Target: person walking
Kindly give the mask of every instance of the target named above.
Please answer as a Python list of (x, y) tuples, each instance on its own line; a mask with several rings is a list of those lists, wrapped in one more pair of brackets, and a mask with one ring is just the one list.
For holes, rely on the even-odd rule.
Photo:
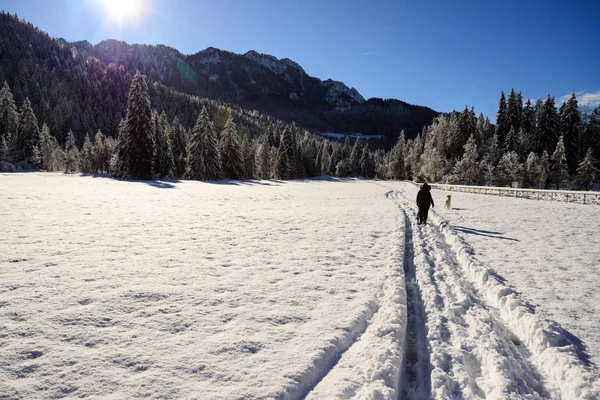
[(432, 187), (426, 183), (424, 183), (419, 191), (417, 195), (417, 205), (419, 210), (417, 218), (418, 220), (418, 224), (426, 224), (427, 220), (429, 207), (434, 207), (434, 202), (430, 192)]

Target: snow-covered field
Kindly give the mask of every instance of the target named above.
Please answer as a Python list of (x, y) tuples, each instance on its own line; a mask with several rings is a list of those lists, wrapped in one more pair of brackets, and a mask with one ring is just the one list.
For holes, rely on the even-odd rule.
[(408, 183), (329, 180), (210, 183), (190, 182), (126, 182), (109, 179), (41, 173), (0, 174), (0, 399), (92, 398), (251, 399), (407, 398), (474, 399), (599, 398), (600, 386), (594, 362), (600, 355), (598, 275), (600, 207), (453, 193), (453, 210), (442, 210), (444, 192), (432, 192), (438, 204), (427, 226), (416, 226), (414, 207), (415, 187)]

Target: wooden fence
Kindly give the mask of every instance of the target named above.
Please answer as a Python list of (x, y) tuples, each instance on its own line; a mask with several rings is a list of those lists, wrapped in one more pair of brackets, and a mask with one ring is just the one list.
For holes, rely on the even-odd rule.
[(430, 184), (431, 188), (442, 190), (475, 193), (520, 198), (524, 198), (537, 200), (556, 201), (586, 204), (593, 204), (600, 205), (600, 192), (582, 191), (550, 190), (532, 189), (494, 187), (476, 186), (456, 185), (434, 184)]

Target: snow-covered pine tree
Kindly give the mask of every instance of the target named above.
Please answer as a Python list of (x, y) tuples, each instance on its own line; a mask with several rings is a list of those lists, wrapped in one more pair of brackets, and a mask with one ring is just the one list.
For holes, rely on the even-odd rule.
[(267, 127), (266, 138), (267, 136), (267, 142), (270, 148), (277, 147), (279, 147), (279, 136), (278, 130), (274, 123), (271, 119), (269, 119)]
[(285, 127), (281, 135), (280, 144), (277, 153), (277, 158), (275, 170), (276, 178), (285, 180), (294, 178), (295, 166), (295, 154), (293, 134), (289, 127)]
[(406, 176), (405, 161), (405, 137), (404, 130), (402, 130), (399, 136), (396, 144), (390, 152), (388, 156), (387, 169), (386, 167), (387, 178), (397, 180), (402, 179)]
[(501, 185), (510, 187), (514, 183), (520, 183), (522, 180), (523, 167), (519, 160), (518, 154), (514, 151), (510, 151), (505, 153), (500, 160), (496, 169), (496, 175), (498, 180)]
[(535, 187), (539, 185), (538, 179), (540, 175), (540, 159), (535, 152), (530, 152), (525, 163), (525, 171), (526, 185), (529, 187)]
[(238, 180), (242, 178), (243, 172), (242, 166), (244, 162), (241, 149), (236, 137), (236, 125), (231, 118), (225, 124), (221, 133), (220, 146), (224, 178), (229, 179)]
[(545, 149), (540, 157), (539, 168), (538, 184), (538, 188), (542, 189), (546, 188), (547, 182), (550, 172), (550, 161), (548, 153)]
[(360, 138), (357, 138), (352, 149), (349, 159), (348, 167), (349, 171), (348, 172), (350, 176), (356, 176), (360, 175), (360, 158), (362, 155), (362, 149), (363, 147), (361, 143)]
[(502, 90), (499, 102), (499, 106), (497, 114), (497, 119), (495, 129), (495, 134), (497, 138), (499, 148), (504, 148), (505, 144), (505, 140), (508, 133), (510, 129), (510, 120), (507, 111), (507, 105), (504, 93)]
[(137, 71), (131, 83), (128, 95), (128, 100), (126, 116), (123, 122), (119, 133), (118, 158), (116, 175), (122, 178), (148, 180), (152, 178), (154, 147), (152, 135), (152, 111), (148, 92), (148, 88), (145, 77)]
[(420, 173), (426, 178), (428, 182), (438, 182), (444, 173), (444, 159), (442, 155), (434, 145), (435, 143), (435, 138), (426, 137), (425, 142), (425, 148), (421, 158), (421, 169)]
[(581, 152), (586, 150), (581, 149), (582, 129), (581, 115), (579, 109), (577, 100), (574, 92), (569, 99), (565, 102), (560, 114), (560, 131), (564, 140), (567, 162), (568, 170), (570, 174), (574, 174), (578, 168), (578, 162), (581, 156)]
[(335, 144), (330, 158), (329, 171), (331, 176), (337, 176), (337, 166), (342, 159), (341, 148), (338, 143), (336, 146)]
[(173, 156), (171, 146), (171, 128), (168, 121), (166, 113), (163, 111), (160, 116), (153, 117), (155, 128), (155, 154), (154, 169), (156, 174), (159, 178), (165, 178), (172, 177), (173, 173)]
[(174, 174), (176, 178), (182, 177), (185, 173), (186, 163), (187, 141), (185, 129), (182, 125), (177, 117), (175, 117), (171, 126), (171, 144), (173, 158), (174, 170)]
[(4, 147), (4, 156), (0, 160), (11, 161), (11, 154), (9, 154), (12, 147), (11, 142), (15, 138), (17, 131), (18, 116), (17, 107), (14, 100), (13, 95), (6, 81), (5, 80), (3, 86), (0, 90), (0, 145)]
[(330, 171), (329, 167), (330, 163), (329, 142), (325, 140), (324, 139), (321, 151), (321, 161), (320, 170), (322, 175), (329, 175)]
[(0, 161), (8, 161), (9, 156), (8, 143), (5, 137), (1, 136), (3, 137), (0, 137)]
[(536, 115), (535, 110), (530, 100), (528, 99), (525, 104), (523, 111), (521, 128), (524, 134), (522, 135), (523, 139), (523, 147), (524, 145), (523, 153), (526, 154), (534, 150), (533, 144), (533, 133), (536, 126)]
[[(244, 139), (241, 146), (242, 160), (242, 179), (255, 179), (256, 177), (255, 159), (256, 155), (256, 145), (254, 140)], [(239, 133), (237, 135), (239, 138)]]
[(480, 174), (480, 167), (476, 157), (478, 156), (475, 135), (472, 133), (464, 147), (464, 151), (462, 159), (455, 166), (457, 174), (461, 180), (465, 180), (470, 185), (478, 181)]
[(476, 138), (476, 145), (479, 149), (488, 137), (490, 133), (491, 127), (489, 120), (485, 117), (481, 112), (477, 119), (475, 140)]
[[(514, 88), (512, 88), (507, 101), (507, 115), (509, 123), (509, 132), (511, 128), (515, 131), (514, 132), (518, 133), (521, 127), (522, 113), (522, 96), (520, 91), (518, 95), (514, 92)], [(509, 150), (514, 152), (514, 149)]]
[(85, 174), (89, 174), (93, 172), (94, 159), (94, 151), (92, 143), (89, 134), (85, 134), (84, 142), (80, 156), (80, 168), (81, 172)]
[(336, 166), (336, 173), (335, 175), (339, 177), (348, 177), (350, 174), (350, 166), (347, 158), (341, 158), (341, 159)]
[(79, 161), (80, 155), (78, 150), (73, 132), (70, 130), (65, 141), (64, 156), (65, 173), (71, 173), (76, 172)]
[(19, 114), (16, 139), (16, 152), (17, 156), (16, 161), (24, 163), (25, 166), (33, 168), (37, 168), (39, 165), (39, 161), (36, 157), (39, 155), (40, 135), (37, 118), (34, 113), (28, 98), (26, 98), (20, 110)]
[(220, 155), (211, 121), (205, 106), (203, 106), (192, 132), (188, 143), (186, 165), (186, 174), (190, 179), (199, 180), (216, 180), (221, 179), (222, 175), (221, 162)]
[(346, 134), (344, 141), (341, 152), (342, 152), (342, 158), (350, 158), (352, 150), (351, 142), (350, 141), (350, 137), (347, 135)]
[(505, 139), (505, 151), (508, 152), (516, 152), (520, 149), (519, 142), (519, 138), (517, 130), (516, 132), (513, 126), (512, 125)]
[(539, 115), (538, 138), (540, 142), (541, 151), (545, 150), (551, 152), (556, 146), (558, 141), (560, 128), (559, 117), (556, 109), (554, 97), (549, 95), (544, 103)]
[(551, 166), (552, 177), (556, 183), (556, 189), (559, 189), (562, 182), (564, 178), (568, 177), (567, 165), (566, 152), (564, 144), (563, 136), (561, 135), (556, 146), (556, 148), (551, 158), (552, 165)]
[(595, 167), (596, 161), (593, 157), (592, 150), (593, 149), (589, 148), (586, 154), (580, 163), (577, 170), (577, 174), (575, 178), (575, 184), (580, 186), (587, 190), (594, 184), (595, 178), (599, 176), (599, 170)]
[(59, 169), (62, 158), (62, 152), (55, 137), (51, 135), (48, 126), (44, 123), (40, 132), (40, 150), (42, 162), (42, 168), (48, 171), (54, 171)]
[(107, 149), (105, 143), (105, 139), (103, 134), (99, 129), (95, 135), (94, 141), (93, 152), (93, 173), (103, 173), (108, 170), (109, 158), (107, 155)]
[[(590, 115), (590, 119), (586, 129), (586, 142), (592, 150), (592, 154), (600, 159), (600, 103)], [(600, 168), (600, 164), (597, 163), (596, 166)]]
[(259, 179), (271, 179), (270, 153), (270, 147), (266, 135), (263, 137), (261, 137), (256, 156), (256, 163), (257, 169), (256, 174)]
[(365, 145), (362, 150), (362, 152), (359, 164), (360, 164), (360, 175), (368, 179), (372, 179), (374, 175), (374, 164), (373, 160), (372, 155), (368, 148), (368, 145)]

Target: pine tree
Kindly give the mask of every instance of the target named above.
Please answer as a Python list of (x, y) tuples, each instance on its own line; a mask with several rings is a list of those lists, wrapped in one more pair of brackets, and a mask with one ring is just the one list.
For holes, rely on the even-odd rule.
[(10, 160), (9, 150), (11, 149), (11, 142), (16, 135), (17, 131), (18, 116), (17, 107), (14, 100), (13, 95), (6, 81), (5, 81), (2, 88), (0, 91), (0, 143), (4, 148), (4, 156), (0, 158), (0, 160)]
[(496, 170), (496, 174), (499, 181), (502, 185), (510, 186), (516, 182), (520, 182), (522, 178), (523, 167), (519, 161), (519, 158), (517, 153), (513, 151), (509, 151), (503, 155), (499, 162)]
[(105, 143), (105, 139), (103, 134), (99, 129), (95, 135), (94, 141), (93, 152), (93, 173), (103, 173), (106, 171), (108, 171), (109, 159), (107, 152), (107, 148)]
[(42, 168), (48, 171), (54, 171), (60, 169), (60, 164), (63, 158), (62, 151), (59, 146), (55, 137), (50, 132), (48, 126), (44, 123), (40, 132), (40, 150), (42, 162)]
[(561, 183), (568, 175), (566, 164), (566, 152), (564, 144), (563, 136), (561, 135), (556, 146), (556, 148), (551, 158), (552, 164), (552, 172), (554, 179), (556, 183), (556, 188), (559, 189)]
[(258, 148), (256, 157), (257, 157), (256, 163), (257, 167), (257, 175), (259, 179), (271, 179), (270, 151), (267, 137), (263, 137)]
[[(598, 105), (591, 114), (589, 122), (586, 129), (586, 142), (588, 146), (592, 148), (592, 153), (597, 156), (600, 155), (600, 105)], [(600, 168), (599, 164), (595, 165)]]
[(360, 158), (362, 155), (362, 151), (363, 147), (361, 143), (360, 138), (357, 138), (352, 149), (349, 159), (348, 167), (349, 171), (348, 172), (350, 176), (356, 176), (360, 175)]
[(82, 173), (89, 174), (93, 172), (94, 158), (93, 160), (94, 155), (93, 146), (89, 134), (85, 134), (84, 142), (80, 156), (80, 169)]
[(475, 135), (476, 143), (476, 147), (480, 147), (488, 137), (490, 132), (490, 128), (491, 126), (488, 119), (484, 116), (481, 112), (477, 120), (476, 127), (476, 137)]
[(528, 187), (534, 186), (538, 185), (538, 178), (540, 174), (540, 159), (535, 152), (530, 152), (525, 163), (525, 167), (526, 183)]
[(550, 163), (549, 156), (546, 150), (544, 150), (541, 157), (540, 156), (539, 171), (538, 184), (538, 188), (542, 189), (546, 187), (546, 185), (550, 172)]
[(193, 130), (189, 141), (187, 150), (186, 173), (190, 179), (201, 180), (217, 180), (222, 179), (222, 164), (215, 133), (207, 110), (205, 106), (203, 106)]
[(8, 143), (5, 137), (0, 137), (0, 161), (8, 161), (9, 157)]
[(579, 164), (577, 171), (577, 174), (575, 178), (575, 184), (581, 186), (586, 190), (590, 190), (589, 189), (594, 183), (595, 179), (599, 174), (599, 170), (595, 167), (596, 161), (593, 157), (592, 150), (590, 147), (583, 159)]
[(155, 128), (155, 155), (154, 168), (156, 175), (160, 178), (172, 177), (174, 168), (173, 163), (173, 155), (171, 145), (171, 128), (165, 112), (163, 111), (160, 116), (153, 117)]
[(65, 173), (69, 173), (76, 172), (77, 167), (79, 164), (79, 159), (80, 157), (78, 148), (77, 148), (74, 135), (72, 131), (69, 131), (66, 141), (65, 140), (64, 157)]
[(519, 132), (521, 127), (522, 111), (522, 99), (521, 92), (517, 95), (512, 88), (507, 101), (507, 115), (509, 123), (509, 130), (512, 128), (515, 132)]
[(187, 149), (186, 151), (187, 142), (185, 129), (179, 121), (178, 117), (175, 117), (171, 126), (171, 144), (173, 158), (174, 170), (174, 174), (176, 178), (182, 177), (185, 173), (186, 163), (186, 159)]
[(519, 148), (519, 137), (513, 126), (512, 125), (505, 139), (505, 151), (508, 152), (516, 152)]
[(37, 168), (40, 160), (36, 160), (37, 153), (39, 152), (40, 140), (40, 135), (37, 118), (36, 118), (28, 98), (26, 98), (20, 110), (18, 120), (16, 140), (16, 162), (23, 162), (30, 167)]
[(285, 180), (290, 179), (294, 179), (296, 170), (296, 154), (294, 140), (293, 136), (294, 134), (288, 126), (283, 131), (281, 136), (280, 143), (277, 153), (277, 157), (275, 173), (277, 179), (281, 179)]
[(333, 176), (337, 176), (337, 166), (338, 164), (342, 159), (341, 149), (339, 145), (336, 145), (333, 150), (330, 158), (329, 171), (330, 175)]
[(507, 111), (507, 105), (504, 93), (502, 90), (500, 99), (495, 130), (495, 133), (497, 137), (498, 143), (499, 148), (505, 148), (505, 140), (508, 133), (510, 129), (510, 120)]
[(330, 171), (329, 167), (330, 163), (329, 142), (327, 141), (323, 141), (323, 145), (321, 151), (321, 163), (320, 168), (322, 176), (323, 175), (329, 175)]
[(558, 114), (556, 110), (555, 101), (554, 97), (548, 96), (541, 110), (540, 109), (538, 132), (539, 146), (543, 152), (543, 150), (550, 152), (556, 147), (558, 140), (560, 127)]
[[(255, 159), (256, 155), (255, 142), (256, 141), (252, 140), (244, 139), (241, 146), (242, 162), (242, 179), (256, 179), (255, 166)], [(237, 135), (239, 136), (239, 132)]]
[(148, 92), (148, 88), (145, 77), (137, 71), (132, 81), (129, 91), (126, 117), (119, 131), (119, 135), (117, 171), (115, 171), (115, 175), (122, 178), (148, 180), (152, 178), (154, 147), (152, 135), (152, 111)]
[(279, 136), (280, 136), (275, 125), (272, 120), (269, 120), (267, 128), (267, 132), (266, 134), (267, 138), (267, 142), (270, 148), (277, 147), (279, 147)]
[(350, 141), (350, 137), (347, 135), (345, 138), (342, 148), (342, 158), (348, 158), (348, 160), (351, 156), (352, 149)]
[(468, 185), (470, 185), (477, 181), (480, 173), (479, 168), (479, 164), (477, 160), (477, 149), (475, 137), (473, 133), (469, 138), (467, 142), (464, 147), (464, 153), (462, 159), (456, 164), (455, 168), (461, 180), (466, 180)]
[(242, 167), (243, 162), (242, 153), (238, 142), (237, 141), (235, 136), (237, 131), (236, 126), (232, 119), (231, 119), (226, 122), (221, 134), (220, 146), (224, 177), (227, 179), (240, 180), (243, 174)]
[(388, 158), (387, 169), (387, 178), (396, 180), (402, 179), (406, 176), (405, 159), (405, 136), (404, 131), (401, 131), (396, 144), (389, 154)]
[(368, 151), (368, 146), (363, 147), (361, 157), (359, 162), (360, 168), (360, 175), (368, 179), (372, 179), (374, 172), (374, 168), (373, 164), (372, 157), (369, 150)]
[(570, 174), (574, 174), (578, 167), (578, 162), (580, 158), (580, 150), (582, 135), (582, 128), (581, 115), (578, 107), (578, 103), (574, 93), (565, 103), (560, 114), (560, 131), (564, 139), (565, 143), (566, 156), (568, 169)]
[(524, 152), (529, 152), (534, 151), (533, 144), (533, 133), (536, 125), (535, 114), (535, 110), (529, 98), (526, 102), (523, 110), (521, 127), (524, 133), (524, 141), (523, 143), (525, 147)]

